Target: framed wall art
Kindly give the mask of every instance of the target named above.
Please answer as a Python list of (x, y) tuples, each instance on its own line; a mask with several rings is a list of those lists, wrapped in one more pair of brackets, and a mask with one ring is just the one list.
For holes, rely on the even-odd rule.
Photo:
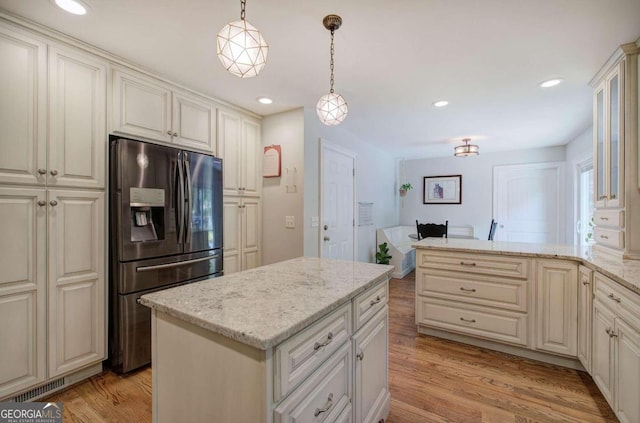
[(462, 187), (461, 183), (462, 175), (446, 175), (442, 176), (425, 176), (423, 179), (423, 204), (461, 204)]

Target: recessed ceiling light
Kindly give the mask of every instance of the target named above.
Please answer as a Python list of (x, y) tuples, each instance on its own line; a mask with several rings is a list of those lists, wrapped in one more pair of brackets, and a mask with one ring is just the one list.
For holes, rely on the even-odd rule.
[(265, 97), (260, 97), (256, 100), (262, 104), (268, 105), (273, 103), (273, 101), (271, 98)]
[(434, 106), (437, 107), (444, 107), (448, 105), (449, 103), (449, 102), (445, 100), (441, 100), (433, 103)]
[(77, 15), (86, 15), (88, 7), (82, 2), (78, 0), (54, 0), (56, 5), (62, 9), (72, 14)]
[(542, 88), (547, 88), (555, 86), (561, 83), (564, 80), (561, 78), (553, 78), (555, 79), (550, 79), (542, 82), (537, 85)]

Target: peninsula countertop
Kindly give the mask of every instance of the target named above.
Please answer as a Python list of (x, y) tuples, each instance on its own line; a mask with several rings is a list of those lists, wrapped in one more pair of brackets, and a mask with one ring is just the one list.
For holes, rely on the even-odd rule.
[(145, 295), (140, 298), (140, 303), (200, 327), (262, 350), (269, 349), (351, 299), (391, 273), (393, 266), (328, 259), (302, 257), (229, 275), (185, 285)]
[(636, 293), (640, 295), (640, 260), (621, 260), (601, 254), (597, 254), (589, 248), (581, 248), (577, 246), (515, 242), (438, 238), (426, 238), (411, 245), (416, 249), (433, 249), (472, 253), (485, 253), (512, 256), (522, 256), (542, 258), (563, 259), (577, 261), (592, 269), (596, 270)]

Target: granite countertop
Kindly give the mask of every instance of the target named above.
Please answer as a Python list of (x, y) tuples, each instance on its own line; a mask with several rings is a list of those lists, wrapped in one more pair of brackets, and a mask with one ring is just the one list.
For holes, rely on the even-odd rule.
[(640, 295), (640, 260), (621, 260), (594, 252), (590, 248), (586, 249), (575, 246), (513, 242), (436, 238), (427, 238), (411, 245), (415, 248), (447, 250), (461, 252), (473, 252), (513, 256), (522, 256), (544, 258), (557, 258), (577, 261), (592, 269), (601, 273)]
[(274, 346), (340, 306), (388, 275), (393, 271), (393, 266), (327, 259), (302, 257), (225, 276), (185, 285), (141, 296), (140, 303), (195, 325), (259, 349), (265, 350)]

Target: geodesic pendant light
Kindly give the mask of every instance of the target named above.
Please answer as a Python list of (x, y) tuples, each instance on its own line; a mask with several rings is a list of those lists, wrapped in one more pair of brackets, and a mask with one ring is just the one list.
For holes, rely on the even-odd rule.
[(340, 16), (336, 15), (327, 15), (323, 20), (323, 24), (326, 29), (330, 30), (331, 34), (330, 57), (330, 69), (331, 73), (330, 80), (330, 89), (329, 93), (321, 97), (317, 103), (316, 110), (319, 118), (322, 123), (329, 126), (334, 126), (339, 124), (346, 118), (348, 111), (346, 100), (339, 94), (334, 93), (334, 32), (342, 25), (342, 20)]
[(241, 0), (241, 19), (230, 23), (224, 26), (217, 35), (217, 54), (225, 69), (231, 73), (241, 78), (247, 78), (257, 76), (265, 65), (269, 47), (259, 31), (245, 19), (245, 10), (246, 0)]

